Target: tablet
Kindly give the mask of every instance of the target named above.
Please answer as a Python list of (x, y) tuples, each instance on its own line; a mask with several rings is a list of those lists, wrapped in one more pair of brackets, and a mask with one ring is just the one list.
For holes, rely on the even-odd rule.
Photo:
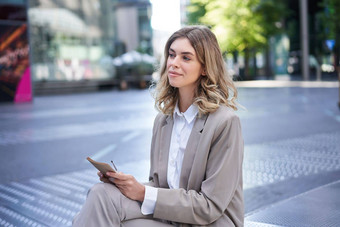
[(117, 172), (111, 167), (113, 166), (111, 166), (107, 163), (95, 161), (89, 157), (87, 157), (87, 160), (96, 168), (105, 176), (106, 176), (106, 172)]

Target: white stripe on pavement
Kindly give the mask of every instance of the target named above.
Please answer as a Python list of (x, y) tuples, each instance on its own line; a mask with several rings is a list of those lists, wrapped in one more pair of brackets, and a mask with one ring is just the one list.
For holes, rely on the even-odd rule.
[(133, 132), (127, 135), (122, 138), (122, 142), (127, 142), (136, 137), (141, 134), (139, 133), (141, 132), (135, 131), (133, 131)]

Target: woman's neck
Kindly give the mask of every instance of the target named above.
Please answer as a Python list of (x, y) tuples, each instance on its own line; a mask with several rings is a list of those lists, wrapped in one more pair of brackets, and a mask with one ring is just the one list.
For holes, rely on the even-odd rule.
[(194, 92), (193, 90), (189, 90), (179, 89), (179, 98), (178, 105), (180, 112), (184, 112), (192, 105), (194, 96)]

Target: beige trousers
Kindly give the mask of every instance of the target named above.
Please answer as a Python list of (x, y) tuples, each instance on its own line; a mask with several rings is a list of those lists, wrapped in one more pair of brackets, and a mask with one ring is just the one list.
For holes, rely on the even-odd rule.
[(113, 227), (167, 227), (174, 226), (163, 222), (161, 220), (153, 219), (151, 214), (146, 216), (141, 213), (141, 203), (127, 198), (112, 184), (106, 183), (98, 183), (91, 188), (88, 193), (87, 198), (80, 212), (73, 218), (73, 227), (104, 227), (108, 226)]

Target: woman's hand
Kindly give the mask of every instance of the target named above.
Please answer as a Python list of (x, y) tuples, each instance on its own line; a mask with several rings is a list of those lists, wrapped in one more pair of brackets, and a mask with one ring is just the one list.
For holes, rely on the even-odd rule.
[(112, 183), (109, 179), (104, 176), (99, 170), (97, 173), (97, 174), (100, 178), (100, 182), (101, 181), (105, 183)]
[(113, 182), (122, 193), (124, 195), (129, 198), (133, 200), (136, 200), (142, 202), (144, 201), (145, 191), (145, 186), (141, 184), (131, 175), (122, 173), (123, 172), (115, 172), (117, 173), (111, 172), (107, 172), (106, 175), (113, 178)]

